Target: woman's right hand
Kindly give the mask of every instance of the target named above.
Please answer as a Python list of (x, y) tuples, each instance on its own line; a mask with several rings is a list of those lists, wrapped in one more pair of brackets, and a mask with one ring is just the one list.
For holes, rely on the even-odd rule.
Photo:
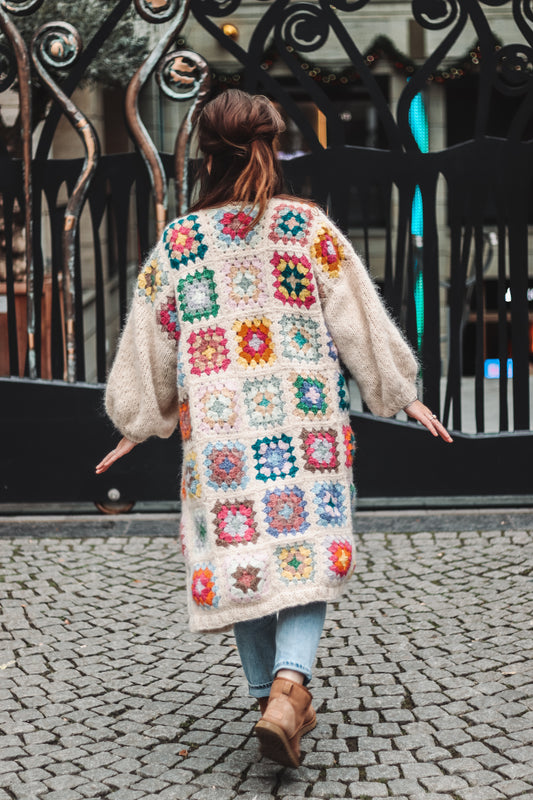
[(445, 441), (449, 443), (453, 442), (453, 439), (434, 413), (419, 400), (416, 400), (404, 408), (405, 413), (409, 416), (419, 421), (423, 425), (436, 437), (440, 436)]
[(96, 467), (95, 470), (96, 474), (101, 474), (107, 470), (112, 464), (130, 452), (135, 447), (137, 443), (130, 440), (125, 437), (123, 437), (115, 449), (109, 452)]

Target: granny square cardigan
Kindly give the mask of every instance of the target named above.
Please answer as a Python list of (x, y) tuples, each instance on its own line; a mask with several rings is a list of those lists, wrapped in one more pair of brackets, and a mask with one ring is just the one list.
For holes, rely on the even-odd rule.
[(386, 310), (366, 270), (350, 244), (321, 210), (304, 202), (274, 198), (257, 226), (248, 228), (254, 211), (233, 204), (189, 214), (170, 223), (139, 274), (134, 300), (107, 384), (106, 405), (110, 418), (123, 435), (138, 443), (153, 435), (169, 437), (179, 421), (183, 444), (181, 539), (187, 570), (187, 591), (191, 631), (223, 630), (238, 621), (255, 618), (298, 604), (338, 599), (356, 563), (352, 533), (354, 437), (350, 427), (348, 389), (339, 364), (339, 355), (359, 385), (364, 400), (375, 414), (391, 416), (416, 398), (417, 361)]

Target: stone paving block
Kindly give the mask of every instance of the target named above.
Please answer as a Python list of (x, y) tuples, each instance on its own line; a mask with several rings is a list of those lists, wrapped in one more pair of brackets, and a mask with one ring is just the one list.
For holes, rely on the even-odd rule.
[(491, 786), (478, 786), (457, 791), (457, 795), (463, 800), (498, 800), (505, 797), (503, 793)]
[(359, 782), (350, 784), (348, 788), (349, 796), (354, 798), (373, 797), (388, 797), (388, 790), (386, 784), (378, 782), (368, 781), (361, 781)]

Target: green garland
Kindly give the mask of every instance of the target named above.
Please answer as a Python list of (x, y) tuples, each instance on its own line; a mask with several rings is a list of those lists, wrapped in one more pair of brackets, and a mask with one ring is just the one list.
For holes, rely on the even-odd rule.
[[(381, 35), (374, 40), (363, 57), (367, 65), (371, 70), (384, 58), (390, 63), (396, 73), (409, 78), (415, 74), (419, 65), (397, 49), (389, 38)], [(315, 64), (304, 58), (291, 47), (287, 45), (287, 51), (296, 58), (301, 69), (315, 81), (325, 86), (340, 88), (361, 83), (361, 78), (356, 68), (350, 65), (339, 70)], [(476, 71), (482, 57), (480, 46), (478, 42), (453, 64), (429, 75), (427, 81), (441, 84), (451, 80), (457, 80)], [(245, 69), (235, 71), (212, 70), (212, 79), (220, 88), (229, 85), (239, 87), (244, 79)], [(279, 59), (281, 55), (272, 44), (265, 50), (261, 62), (261, 68), (268, 72)], [(495, 50), (499, 50), (502, 44), (495, 38)], [(185, 46), (185, 40), (181, 37), (177, 43), (181, 46)]]

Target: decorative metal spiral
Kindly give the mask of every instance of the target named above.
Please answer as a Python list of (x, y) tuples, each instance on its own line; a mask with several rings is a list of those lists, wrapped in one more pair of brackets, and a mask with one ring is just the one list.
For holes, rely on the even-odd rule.
[(533, 48), (518, 44), (503, 46), (496, 55), (497, 71), (495, 83), (496, 87), (505, 94), (518, 95), (530, 90), (532, 86), (533, 70)]
[(240, 7), (241, 0), (199, 0), (198, 4), (203, 15), (214, 17), (225, 17), (235, 12)]
[(63, 69), (72, 65), (76, 60), (82, 48), (81, 38), (76, 28), (65, 22), (58, 21), (44, 24), (37, 32), (34, 38), (34, 51), (40, 62), (56, 69)]
[(458, 15), (458, 5), (457, 0), (413, 0), (412, 5), (413, 15), (416, 21), (423, 27), (429, 30), (438, 30), (443, 29), (451, 25), (456, 19)]
[(321, 9), (308, 3), (295, 3), (287, 8), (287, 14), (281, 25), (281, 36), (286, 46), (291, 47), (299, 52), (312, 52), (323, 46), (327, 41), (329, 33), (329, 27)]
[(510, 2), (510, 0), (480, 0), (484, 5), (493, 6), (493, 7), (502, 6)]
[(29, 15), (33, 13), (40, 8), (44, 1), (45, 0), (0, 0), (0, 7), (11, 14), (20, 16)]
[(9, 47), (2, 43), (0, 43), (0, 92), (7, 90), (12, 85), (17, 73), (16, 61), (12, 52)]
[(192, 51), (186, 50), (178, 50), (168, 54), (163, 58), (158, 66), (156, 76), (159, 85), (163, 93), (171, 99), (180, 101), (190, 99), (196, 96), (208, 70), (208, 65), (202, 57)]
[(152, 23), (163, 23), (173, 18), (179, 10), (180, 4), (180, 0), (135, 0), (135, 7), (139, 15), (145, 20)]

